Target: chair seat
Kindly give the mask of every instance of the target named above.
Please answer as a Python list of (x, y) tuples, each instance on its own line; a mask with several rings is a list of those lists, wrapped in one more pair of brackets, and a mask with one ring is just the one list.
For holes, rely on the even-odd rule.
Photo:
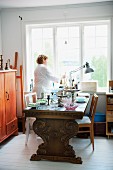
[(90, 118), (87, 116), (83, 116), (83, 118), (81, 119), (76, 119), (75, 121), (79, 124), (90, 124), (91, 122)]

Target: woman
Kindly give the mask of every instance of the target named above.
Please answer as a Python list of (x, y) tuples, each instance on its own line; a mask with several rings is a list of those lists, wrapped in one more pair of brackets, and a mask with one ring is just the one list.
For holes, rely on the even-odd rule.
[(41, 98), (43, 97), (42, 94), (47, 93), (51, 92), (50, 91), (50, 86), (51, 88), (50, 82), (52, 81), (58, 83), (59, 81), (59, 79), (53, 75), (52, 74), (48, 68), (47, 65), (48, 57), (44, 55), (39, 55), (36, 61), (38, 65), (37, 66), (34, 72), (34, 85), (33, 92), (34, 90), (37, 94), (37, 98)]

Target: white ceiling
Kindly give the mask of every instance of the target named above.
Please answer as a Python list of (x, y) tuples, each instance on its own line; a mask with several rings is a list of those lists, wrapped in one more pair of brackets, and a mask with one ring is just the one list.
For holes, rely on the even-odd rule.
[(24, 7), (31, 7), (46, 6), (61, 5), (77, 4), (88, 3), (98, 2), (107, 1), (113, 1), (113, 0), (0, 0), (0, 8), (15, 8), (19, 7), (17, 8)]

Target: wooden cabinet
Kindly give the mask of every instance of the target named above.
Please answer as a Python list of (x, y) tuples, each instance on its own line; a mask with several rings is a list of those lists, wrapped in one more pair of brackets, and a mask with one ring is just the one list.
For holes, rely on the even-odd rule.
[(6, 133), (6, 126), (4, 126), (5, 124), (5, 102), (4, 87), (4, 73), (1, 73), (0, 71), (0, 141), (5, 137)]
[(10, 70), (6, 71), (6, 70), (4, 71), (0, 71), (0, 143), (13, 134), (17, 135), (18, 133), (17, 119), (16, 114), (16, 70)]
[(113, 135), (113, 93), (107, 93), (106, 96), (106, 134), (108, 137), (109, 139), (109, 136)]

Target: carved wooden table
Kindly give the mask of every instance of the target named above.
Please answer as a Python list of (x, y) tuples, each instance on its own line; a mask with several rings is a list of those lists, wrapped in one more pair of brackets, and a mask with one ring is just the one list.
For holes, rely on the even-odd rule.
[(79, 104), (75, 111), (66, 111), (46, 110), (39, 110), (28, 108), (27, 107), (24, 111), (26, 117), (35, 117), (36, 119), (34, 123), (33, 124), (33, 129), (37, 135), (41, 137), (43, 139), (43, 143), (39, 145), (37, 152), (31, 156), (31, 161), (37, 161), (45, 159), (47, 160), (56, 161), (61, 161), (74, 163), (79, 164), (83, 163), (81, 157), (76, 157), (75, 152), (73, 149), (74, 148), (70, 145), (69, 144), (69, 139), (73, 137), (77, 134), (78, 129), (78, 125), (75, 120), (76, 119), (82, 119), (83, 116), (86, 108), (87, 106), (88, 100), (87, 102), (83, 104)]

